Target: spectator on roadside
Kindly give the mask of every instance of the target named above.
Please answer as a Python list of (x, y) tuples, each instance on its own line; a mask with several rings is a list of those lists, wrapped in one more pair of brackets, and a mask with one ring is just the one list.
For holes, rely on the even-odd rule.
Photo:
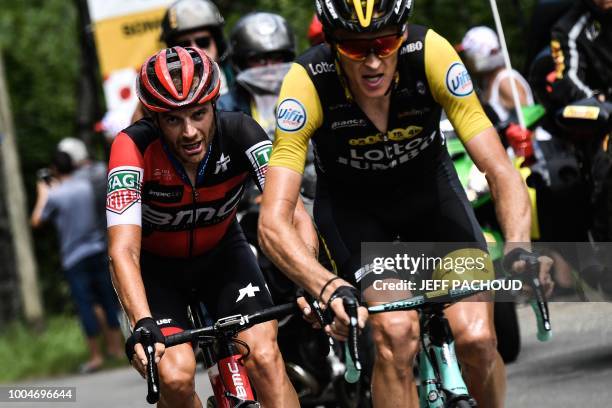
[(106, 216), (105, 211), (106, 205), (107, 183), (107, 165), (102, 161), (94, 160), (90, 159), (85, 143), (80, 139), (72, 137), (65, 137), (59, 143), (57, 149), (66, 153), (69, 155), (75, 167), (74, 177), (83, 177), (89, 181), (92, 185), (95, 199), (94, 202), (95, 208), (96, 222), (106, 239)]
[(488, 105), (498, 118), (490, 118), (494, 123), (507, 121), (513, 115), (515, 107), (512, 91), (511, 78), (513, 78), (519, 96), (520, 106), (532, 105), (534, 101), (532, 92), (528, 83), (518, 71), (506, 69), (500, 44), (496, 32), (487, 26), (478, 26), (470, 29), (465, 35), (459, 47), (463, 54), (466, 65), (471, 75), (478, 83), (482, 92), (480, 96), (483, 103)]
[(37, 181), (37, 200), (31, 216), (31, 225), (38, 229), (44, 222), (53, 221), (58, 232), (61, 249), (62, 268), (71, 290), (82, 325), (86, 335), (90, 359), (81, 366), (81, 372), (86, 373), (95, 371), (101, 367), (104, 361), (104, 356), (98, 345), (97, 338), (101, 330), (94, 312), (94, 299), (98, 301), (104, 310), (109, 330), (106, 340), (107, 352), (114, 357), (122, 357), (121, 334), (119, 330), (118, 311), (117, 303), (110, 277), (105, 239), (97, 224), (94, 206), (94, 192), (90, 181), (75, 174), (75, 167), (69, 154), (58, 150), (54, 155), (51, 168), (53, 178)]

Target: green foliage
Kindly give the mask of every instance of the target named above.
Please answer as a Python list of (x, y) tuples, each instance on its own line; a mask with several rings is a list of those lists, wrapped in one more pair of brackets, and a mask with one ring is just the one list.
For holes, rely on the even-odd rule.
[(87, 360), (87, 351), (81, 327), (76, 319), (63, 316), (48, 319), (46, 328), (43, 333), (37, 333), (28, 328), (24, 323), (16, 322), (7, 327), (0, 339), (0, 360), (3, 368), (0, 372), (0, 383), (10, 382), (28, 378), (39, 377), (68, 373), (77, 371), (80, 364)]
[[(37, 169), (48, 165), (57, 142), (63, 137), (75, 134), (76, 117), (79, 52), (76, 8), (73, 1), (59, 0), (34, 0), (22, 1), (0, 0), (0, 49), (3, 54), (20, 157), (30, 205), (33, 206), (35, 195), (35, 174)], [(71, 304), (64, 285), (58, 285), (58, 272), (59, 266), (58, 247), (54, 239), (54, 231), (49, 228), (35, 235), (36, 252), (46, 308)], [(55, 310), (62, 311), (63, 306)]]

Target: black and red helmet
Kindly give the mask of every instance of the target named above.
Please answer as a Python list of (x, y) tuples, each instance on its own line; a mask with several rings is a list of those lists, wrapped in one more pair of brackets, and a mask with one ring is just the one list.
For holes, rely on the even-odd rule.
[(184, 48), (178, 46), (164, 49), (149, 58), (141, 67), (137, 80), (136, 87), (138, 98), (148, 110), (159, 112), (165, 112), (203, 104), (209, 101), (213, 101), (218, 97), (220, 88), (220, 73), (217, 64), (203, 51), (197, 48), (188, 47)]

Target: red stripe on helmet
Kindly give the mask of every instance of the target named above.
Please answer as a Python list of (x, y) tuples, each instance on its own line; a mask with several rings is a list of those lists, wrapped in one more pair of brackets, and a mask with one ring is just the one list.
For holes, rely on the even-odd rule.
[(181, 47), (174, 47), (174, 49), (178, 54), (181, 65), (182, 89), (182, 96), (181, 101), (187, 98), (193, 82), (194, 70), (194, 63), (193, 59), (186, 49)]
[[(141, 70), (140, 79), (143, 84), (148, 92), (155, 98), (159, 101), (168, 105), (168, 108), (162, 107), (158, 105), (153, 106), (157, 106), (165, 111), (169, 110), (170, 107), (175, 107), (176, 103), (169, 99), (164, 96), (157, 91), (151, 82), (148, 73), (148, 68), (152, 61), (157, 58), (160, 54), (157, 54), (150, 57), (142, 67)], [(149, 103), (142, 102), (146, 105), (152, 105)], [(159, 111), (158, 109), (154, 111)]]
[(158, 53), (155, 62), (155, 71), (157, 78), (161, 84), (174, 98), (178, 100), (182, 99), (179, 94), (173, 82), (168, 68), (167, 61), (167, 54), (171, 49), (165, 49)]

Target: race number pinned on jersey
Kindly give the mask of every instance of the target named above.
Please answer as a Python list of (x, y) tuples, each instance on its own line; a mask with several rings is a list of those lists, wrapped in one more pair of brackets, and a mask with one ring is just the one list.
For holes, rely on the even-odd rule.
[(285, 99), (278, 105), (277, 112), (277, 127), (286, 132), (294, 132), (300, 130), (306, 122), (306, 111), (303, 105), (297, 99)]
[(450, 93), (458, 97), (462, 97), (470, 95), (473, 91), (473, 86), (471, 78), (467, 70), (463, 64), (455, 61), (448, 69), (446, 75), (446, 86)]

